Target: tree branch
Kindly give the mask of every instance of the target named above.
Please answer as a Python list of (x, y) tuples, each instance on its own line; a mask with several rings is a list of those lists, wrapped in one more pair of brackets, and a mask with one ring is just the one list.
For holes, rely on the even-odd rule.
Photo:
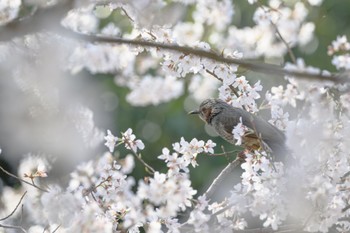
[(0, 224), (0, 227), (7, 229), (14, 229), (19, 230), (25, 233), (27, 233), (27, 232), (24, 228), (20, 226), (16, 226), (8, 225)]
[(144, 161), (141, 157), (141, 154), (137, 154), (132, 148), (130, 143), (128, 142), (126, 142), (128, 145), (130, 149), (133, 153), (136, 158), (145, 166), (147, 172), (147, 168), (148, 169), (150, 174), (154, 174), (155, 173), (155, 169)]
[[(279, 38), (283, 43), (286, 47), (288, 51), (288, 53), (291, 59), (294, 64), (296, 63), (296, 59), (294, 54), (292, 50), (287, 42), (283, 37), (280, 32), (276, 24), (270, 19), (270, 22), (272, 26), (273, 26), (275, 30), (277, 35)], [(267, 14), (268, 10), (265, 10), (265, 6), (259, 1), (257, 2), (259, 6), (259, 7), (266, 12)], [(275, 10), (273, 9), (272, 9), (268, 7), (271, 10)]]
[(3, 221), (7, 219), (13, 215), (19, 206), (27, 192), (26, 190), (23, 195), (21, 197), (19, 201), (13, 211), (7, 216), (1, 219), (0, 220), (1, 221)]
[(63, 18), (68, 12), (72, 8), (73, 0), (62, 0), (53, 6), (42, 8), (37, 9), (32, 15), (22, 18), (13, 21), (4, 26), (0, 27), (0, 41), (9, 41), (17, 37), (22, 37), (28, 34), (38, 33), (38, 32), (47, 30), (54, 32), (62, 32), (63, 27), (59, 24)]
[(207, 190), (204, 194), (207, 199), (210, 199), (213, 195), (217, 189), (220, 183), (224, 180), (226, 176), (232, 172), (234, 168), (236, 168), (241, 162), (241, 158), (237, 157), (234, 161), (230, 162), (221, 172), (214, 180)]
[[(249, 70), (257, 72), (261, 72), (266, 74), (279, 75), (285, 75), (292, 76), (305, 79), (323, 81), (331, 81), (337, 83), (349, 83), (350, 81), (349, 79), (345, 79), (342, 74), (325, 75), (318, 73), (318, 74), (306, 72), (287, 70), (277, 65), (270, 64), (250, 61), (243, 59), (231, 58), (227, 58), (214, 52), (200, 49), (196, 49), (175, 44), (167, 44), (150, 41), (141, 40), (133, 39), (117, 38), (105, 36), (97, 35), (89, 35), (78, 33), (73, 34), (75, 35), (68, 35), (72, 33), (66, 33), (67, 36), (70, 36), (93, 43), (99, 42), (110, 43), (127, 44), (137, 46), (160, 48), (197, 56), (210, 59), (219, 62), (238, 65)], [(348, 75), (345, 76), (348, 78)]]
[(260, 228), (248, 229), (233, 231), (236, 233), (283, 233), (287, 232), (292, 233), (299, 233), (304, 232), (300, 226), (296, 225), (292, 224), (294, 225), (290, 225), (280, 226), (278, 230), (274, 230), (270, 227), (264, 228)]
[(72, 2), (68, 0), (61, 2), (52, 7), (44, 9), (40, 9), (32, 16), (24, 20), (18, 20), (5, 26), (5, 27), (0, 28), (0, 41), (7, 41), (19, 36), (23, 36), (27, 34), (36, 33), (40, 31), (51, 31), (68, 37), (82, 40), (93, 43), (99, 42), (106, 43), (126, 44), (136, 46), (159, 48), (197, 56), (210, 59), (219, 62), (238, 65), (249, 70), (274, 75), (285, 75), (312, 80), (325, 81), (331, 81), (337, 83), (349, 83), (349, 74), (345, 73), (339, 74), (327, 75), (296, 71), (287, 70), (280, 66), (271, 64), (249, 61), (244, 59), (230, 58), (224, 57), (216, 52), (182, 46), (175, 44), (166, 44), (157, 42), (134, 39), (129, 39), (97, 35), (90, 35), (78, 33), (67, 29), (60, 25), (61, 20), (71, 7)]
[(0, 165), (0, 170), (4, 172), (6, 174), (14, 178), (15, 178), (20, 181), (36, 188), (44, 192), (48, 192), (49, 191), (45, 189), (38, 186), (23, 179), (11, 173), (6, 170), (1, 166)]

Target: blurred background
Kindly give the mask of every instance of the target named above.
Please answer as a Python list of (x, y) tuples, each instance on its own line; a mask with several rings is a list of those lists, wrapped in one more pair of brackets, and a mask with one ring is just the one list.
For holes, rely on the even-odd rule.
[[(118, 74), (105, 74), (89, 72), (85, 69), (76, 74), (61, 69), (59, 65), (67, 59), (66, 52), (77, 46), (77, 42), (62, 35), (54, 36), (49, 40), (39, 35), (32, 37), (23, 35), (7, 40), (2, 39), (2, 35), (13, 29), (13, 25), (3, 25), (0, 34), (0, 62), (0, 106), (0, 147), (2, 151), (0, 158), (1, 166), (15, 173), (20, 160), (29, 153), (46, 156), (53, 161), (53, 168), (48, 177), (58, 178), (63, 183), (67, 182), (70, 172), (81, 162), (101, 156), (108, 149), (104, 146), (103, 135), (109, 128), (116, 137), (129, 128), (144, 142), (145, 148), (142, 152), (143, 159), (159, 171), (166, 171), (165, 163), (157, 159), (164, 147), (172, 148), (172, 144), (179, 141), (183, 137), (189, 141), (193, 138), (206, 141), (211, 138), (217, 145), (214, 152), (221, 153), (223, 146), (226, 151), (240, 150), (220, 138), (196, 116), (187, 115), (188, 111), (195, 109), (199, 106), (200, 98), (218, 97), (216, 89), (220, 83), (214, 80), (209, 86), (214, 87), (204, 95), (195, 98), (188, 89), (193, 81), (193, 75), (189, 75), (184, 78), (185, 92), (178, 98), (162, 104), (136, 107), (131, 105), (125, 98), (130, 91), (127, 87), (119, 85)], [(335, 70), (331, 63), (331, 57), (327, 55), (327, 48), (338, 35), (350, 35), (350, 1), (342, 0), (337, 1), (325, 0), (321, 6), (309, 8), (308, 21), (315, 22), (315, 38), (305, 46), (292, 48), (296, 57), (303, 57), (306, 64), (334, 72)], [(191, 171), (191, 179), (195, 188), (203, 191), (229, 161), (234, 160), (235, 154), (230, 152), (230, 156), (217, 156), (199, 155), (197, 160), (200, 166)], [(175, 2), (169, 5), (163, 12), (156, 12), (148, 23), (171, 23), (182, 20), (189, 20), (193, 9)], [(238, 3), (234, 2), (234, 11), (232, 23), (239, 28), (255, 25), (252, 19), (255, 9), (244, 0)], [(245, 75), (252, 85), (260, 79), (264, 88), (260, 95), (263, 100), (267, 90), (284, 82), (282, 77), (273, 77), (244, 70), (239, 70), (240, 74)], [(98, 27), (102, 28), (112, 22), (125, 32), (131, 31), (131, 26), (119, 9), (108, 13), (101, 9), (99, 15), (106, 14), (99, 21)], [(133, 175), (140, 180), (146, 174), (143, 166), (137, 162)], [(287, 55), (283, 57), (260, 59), (266, 62), (280, 64), (291, 59)], [(5, 185), (16, 185), (16, 181), (7, 177), (0, 173)], [(128, 153), (122, 146), (116, 150), (120, 157), (124, 157)], [(268, 110), (258, 113), (266, 119), (270, 118)], [(211, 29), (207, 28), (202, 40), (206, 41)], [(146, 19), (148, 7), (144, 11)], [(28, 14), (24, 10), (21, 14)]]

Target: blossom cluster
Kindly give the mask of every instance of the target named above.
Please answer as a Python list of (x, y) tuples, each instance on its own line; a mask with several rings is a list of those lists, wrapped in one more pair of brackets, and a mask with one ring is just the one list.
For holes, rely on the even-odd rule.
[[(175, 151), (172, 156), (168, 154), (167, 148), (163, 148), (163, 153), (159, 158), (166, 161), (169, 168), (167, 174), (156, 171), (138, 182), (130, 175), (135, 165), (134, 156), (129, 154), (123, 158), (117, 159), (110, 153), (106, 153), (98, 159), (85, 162), (77, 166), (76, 170), (70, 174), (69, 184), (66, 189), (51, 183), (47, 190), (43, 192), (27, 184), (23, 187), (31, 190), (31, 199), (26, 201), (24, 205), (25, 211), (31, 214), (31, 220), (34, 224), (28, 231), (32, 232), (44, 229), (44, 225), (50, 224), (45, 228), (53, 230), (58, 226), (58, 232), (82, 232), (84, 228), (89, 227), (89, 232), (100, 231), (113, 233), (113, 229), (124, 229), (130, 232), (138, 232), (141, 227), (147, 227), (149, 232), (161, 232), (162, 225), (166, 226), (169, 232), (179, 232), (180, 223), (176, 217), (181, 212), (192, 206), (192, 201), (197, 191), (192, 188), (187, 167), (191, 164), (195, 165), (194, 161), (198, 153), (213, 153), (214, 143), (210, 140), (205, 143), (196, 139), (187, 142), (182, 138), (180, 142), (173, 145)], [(50, 165), (43, 156), (29, 156), (21, 162), (19, 173), (32, 174), (45, 173), (45, 175), (36, 176), (35, 184), (40, 186), (41, 182), (36, 178), (46, 178), (49, 171)], [(136, 140), (129, 128), (122, 136), (120, 140), (112, 135), (109, 130), (106, 139), (106, 146), (112, 149), (117, 140), (124, 144), (127, 148), (133, 150), (143, 144), (140, 140)], [(6, 204), (4, 211), (10, 209), (15, 201), (12, 200)], [(18, 199), (20, 191), (19, 189), (13, 198)], [(23, 179), (30, 178), (34, 180), (34, 178), (26, 174)], [(4, 193), (9, 194), (12, 189), (6, 189)], [(177, 164), (175, 161), (176, 153), (178, 153)], [(1, 211), (1, 217), (6, 213)], [(179, 167), (175, 173), (175, 166)], [(183, 159), (180, 165), (180, 157)], [(19, 216), (18, 212), (14, 217)]]
[(144, 144), (140, 139), (136, 139), (136, 136), (132, 133), (132, 129), (130, 127), (128, 130), (123, 133), (121, 138), (116, 137), (112, 134), (110, 130), (107, 130), (107, 136), (105, 136), (106, 143), (104, 144), (110, 149), (108, 150), (112, 153), (117, 145), (118, 142), (123, 143), (124, 143), (126, 148), (131, 150), (136, 153), (138, 149), (143, 150), (144, 148)]
[(287, 6), (283, 1), (277, 0), (268, 1), (268, 5), (261, 5), (256, 9), (253, 18), (256, 24), (252, 27), (238, 28), (235, 26), (229, 26), (229, 36), (226, 38), (219, 38), (224, 41), (224, 45), (237, 50), (243, 53), (245, 58), (253, 58), (261, 56), (272, 57), (277, 57), (287, 53), (288, 49), (282, 40), (285, 40), (289, 47), (294, 47), (298, 45), (305, 45), (312, 40), (315, 27), (314, 23), (306, 21), (308, 10), (303, 2), (296, 2), (294, 6)]
[(332, 63), (338, 70), (342, 69), (349, 70), (350, 68), (350, 53), (349, 55), (350, 49), (350, 44), (347, 39), (348, 38), (344, 35), (342, 36), (338, 36), (336, 40), (332, 42), (332, 43), (328, 48), (328, 55), (334, 55), (333, 60), (332, 58)]
[(169, 172), (177, 174), (177, 173), (182, 172), (189, 173), (188, 165), (190, 164), (194, 167), (198, 165), (196, 159), (197, 155), (200, 153), (208, 153), (213, 154), (214, 152), (213, 147), (217, 146), (212, 140), (208, 140), (206, 143), (202, 140), (198, 141), (197, 139), (193, 139), (189, 142), (185, 141), (184, 138), (181, 138), (181, 141), (173, 144), (173, 148), (174, 152), (170, 155), (170, 150), (167, 148), (163, 148), (162, 153), (158, 158), (165, 161), (167, 164), (168, 169), (169, 167)]
[[(286, 207), (288, 200), (288, 195), (286, 195), (286, 180), (284, 176), (284, 168), (282, 163), (274, 163), (269, 160), (265, 152), (261, 153), (256, 151), (253, 153), (246, 153), (246, 159), (241, 165), (243, 172), (241, 176), (242, 179), (240, 183), (236, 184), (230, 192), (230, 195), (227, 200), (222, 203), (212, 203), (209, 208), (214, 213), (220, 211), (222, 211), (217, 217), (221, 231), (226, 231), (230, 229), (242, 230), (248, 226), (247, 222), (248, 220), (243, 217), (247, 212), (251, 212), (255, 216), (259, 216), (260, 220), (263, 220), (263, 227), (270, 227), (274, 230), (277, 230), (279, 225), (285, 220), (288, 215)], [(268, 200), (275, 200), (272, 202)]]

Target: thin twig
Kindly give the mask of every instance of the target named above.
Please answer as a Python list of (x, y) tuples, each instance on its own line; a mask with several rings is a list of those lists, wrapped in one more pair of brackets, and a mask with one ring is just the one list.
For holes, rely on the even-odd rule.
[(120, 8), (129, 19), (131, 22), (134, 22), (134, 18), (133, 20), (132, 18), (127, 12), (124, 8), (125, 7), (122, 7)]
[[(222, 82), (224, 81), (220, 78), (213, 72), (207, 69), (206, 68), (206, 72), (213, 76), (214, 77), (218, 80)], [(238, 93), (232, 85), (229, 85), (229, 86), (231, 90), (235, 95), (236, 97), (240, 97)]]
[(54, 231), (51, 232), (54, 233), (62, 226), (60, 225), (58, 225), (54, 230)]
[(342, 213), (346, 212), (349, 208), (350, 210), (350, 205), (347, 206), (342, 209)]
[(291, 59), (294, 64), (296, 63), (296, 59), (294, 54), (289, 45), (285, 40), (281, 34), (276, 24), (271, 21), (273, 20), (270, 20), (271, 24), (273, 25), (275, 30), (276, 30), (276, 32), (280, 39), (285, 45), (288, 51), (288, 53)]
[[(238, 166), (241, 162), (240, 158), (238, 156), (234, 161), (230, 162), (221, 172), (214, 180), (210, 186), (204, 194), (204, 195), (206, 199), (210, 199), (214, 193), (218, 186), (224, 179), (229, 173), (231, 173), (234, 168)], [(181, 224), (180, 228), (182, 228), (186, 227), (187, 224), (188, 226), (188, 219), (187, 221)], [(226, 153), (225, 150), (224, 153)]]
[(19, 201), (13, 211), (7, 216), (1, 219), (0, 220), (1, 221), (5, 220), (12, 216), (15, 212), (19, 206), (22, 201), (24, 197), (27, 193), (27, 191), (25, 191), (23, 195), (21, 197)]
[(148, 164), (141, 158), (141, 154), (137, 154), (133, 149), (131, 149), (132, 147), (131, 145), (128, 141), (126, 142), (131, 150), (137, 159), (149, 170), (148, 172), (152, 174), (154, 174), (156, 172), (154, 168)]
[(210, 153), (204, 153), (210, 156), (224, 156), (222, 155), (228, 156), (230, 154), (239, 152), (241, 150), (232, 150), (230, 151), (225, 152), (227, 151), (225, 151), (221, 153), (212, 153), (214, 154)]
[(290, 225), (279, 226), (279, 230), (274, 230), (270, 227), (264, 228), (258, 228), (239, 230), (235, 231), (235, 233), (270, 233), (275, 232), (273, 233), (291, 232), (299, 233), (303, 232), (300, 226), (294, 224), (290, 224)]
[(24, 228), (20, 226), (16, 226), (8, 225), (0, 224), (0, 228), (11, 229), (16, 229), (21, 231), (25, 233), (27, 233), (27, 232)]
[(237, 167), (241, 162), (241, 159), (237, 157), (234, 161), (230, 162), (221, 172), (214, 180), (207, 190), (204, 194), (207, 199), (210, 199), (213, 195), (217, 189), (217, 188), (227, 175), (231, 173), (233, 169)]
[[(294, 64), (296, 63), (296, 59), (294, 54), (292, 50), (287, 42), (283, 37), (280, 32), (276, 24), (270, 19), (270, 22), (271, 24), (274, 28), (279, 38), (283, 43), (286, 47), (288, 51), (288, 53), (291, 59)], [(264, 9), (265, 7), (262, 3), (258, 1), (257, 3), (258, 3), (261, 9), (266, 13), (269, 11)]]
[(212, 214), (212, 216), (215, 216), (220, 214), (233, 207), (234, 205), (235, 204), (230, 204), (225, 207), (219, 210)]
[(0, 170), (1, 170), (6, 174), (14, 178), (15, 178), (20, 181), (36, 188), (44, 192), (48, 192), (49, 191), (45, 189), (40, 187), (25, 180), (11, 173), (6, 170), (1, 166), (0, 165)]
[(350, 175), (350, 171), (346, 173), (339, 179), (344, 180), (345, 180), (347, 176), (349, 176)]
[(151, 174), (154, 174), (155, 173), (155, 169), (153, 168), (148, 164), (141, 158), (141, 154), (137, 154), (135, 153), (136, 158), (148, 169), (149, 169)]

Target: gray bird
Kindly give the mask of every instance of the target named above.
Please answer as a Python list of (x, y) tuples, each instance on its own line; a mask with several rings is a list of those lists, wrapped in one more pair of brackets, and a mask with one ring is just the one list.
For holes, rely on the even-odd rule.
[[(271, 150), (275, 154), (279, 154), (286, 151), (285, 144), (285, 137), (284, 133), (263, 119), (248, 112), (242, 109), (234, 107), (219, 99), (205, 99), (200, 105), (199, 109), (189, 112), (189, 114), (198, 114), (201, 119), (213, 127), (220, 136), (232, 144), (236, 143), (232, 133), (233, 128), (240, 122), (240, 118), (242, 118), (242, 123), (249, 129), (242, 138), (242, 143), (245, 148), (251, 151), (263, 148), (265, 150)], [(265, 148), (267, 144), (268, 148)]]

